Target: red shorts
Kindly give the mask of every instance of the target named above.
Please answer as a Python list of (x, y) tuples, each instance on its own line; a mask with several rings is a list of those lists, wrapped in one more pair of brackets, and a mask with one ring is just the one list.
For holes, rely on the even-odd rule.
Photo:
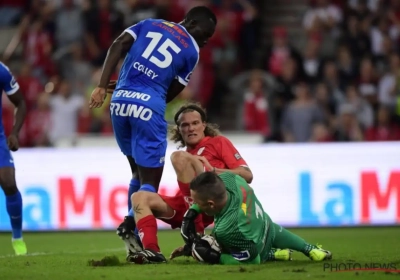
[[(179, 193), (175, 196), (168, 196), (160, 195), (160, 196), (175, 212), (174, 216), (170, 218), (157, 218), (159, 219), (166, 223), (170, 225), (172, 229), (179, 228), (180, 228), (183, 220), (183, 217), (186, 211), (187, 211), (187, 207), (184, 198), (184, 196)], [(205, 228), (212, 224), (214, 221), (213, 217), (208, 215), (202, 214), (202, 218), (204, 227)]]

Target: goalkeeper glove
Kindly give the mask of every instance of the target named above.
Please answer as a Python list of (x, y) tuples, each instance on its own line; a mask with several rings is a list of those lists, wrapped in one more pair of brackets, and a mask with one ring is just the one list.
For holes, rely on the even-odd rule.
[(191, 246), (196, 238), (197, 236), (195, 226), (195, 222), (194, 222), (198, 214), (197, 210), (192, 209), (188, 209), (184, 215), (181, 228), (181, 235), (186, 245)]
[(192, 256), (197, 260), (201, 262), (203, 262), (211, 264), (219, 264), (220, 260), (221, 253), (216, 251), (217, 250), (212, 249), (211, 245), (206, 240), (200, 239), (196, 241), (195, 241), (192, 246)]

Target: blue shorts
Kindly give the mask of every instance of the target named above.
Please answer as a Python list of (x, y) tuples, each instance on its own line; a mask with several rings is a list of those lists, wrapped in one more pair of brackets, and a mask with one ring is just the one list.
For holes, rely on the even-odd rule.
[(8, 147), (5, 140), (0, 140), (0, 168), (7, 167), (13, 167), (14, 169), (14, 160), (12, 156), (11, 152)]
[(163, 116), (142, 105), (124, 101), (112, 101), (110, 105), (110, 111), (113, 128), (116, 140), (123, 154), (127, 156), (132, 156), (137, 165), (144, 167), (155, 168), (164, 166), (167, 143), (167, 123)]

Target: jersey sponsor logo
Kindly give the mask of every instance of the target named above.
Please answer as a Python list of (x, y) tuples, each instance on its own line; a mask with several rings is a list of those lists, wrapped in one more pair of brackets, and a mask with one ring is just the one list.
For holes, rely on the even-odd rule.
[(170, 22), (164, 22), (162, 23), (172, 28), (177, 31), (180, 35), (184, 37), (189, 38), (187, 34), (183, 31), (183, 29), (179, 27), (180, 26), (174, 24)]
[(199, 149), (197, 153), (197, 155), (201, 155), (205, 148), (206, 147), (203, 147)]
[(147, 67), (142, 64), (138, 63), (140, 62), (136, 62), (133, 64), (133, 68), (143, 73), (152, 79), (157, 78), (155, 77), (159, 77), (158, 76), (154, 71)]
[(231, 253), (231, 254), (233, 258), (239, 261), (244, 261), (249, 259), (250, 258), (250, 254), (248, 250), (244, 250), (246, 251), (234, 252)]
[(242, 158), (240, 154), (238, 153), (237, 153), (234, 155), (237, 160), (241, 159)]
[(149, 121), (151, 118), (153, 113), (150, 109), (143, 106), (139, 106), (135, 104), (127, 104), (121, 103), (123, 104), (113, 102), (110, 105), (111, 116), (112, 115), (126, 117), (131, 117), (138, 118), (145, 121)]
[[(168, 25), (165, 23), (153, 22), (152, 24), (166, 31), (172, 35), (175, 39), (179, 41), (179, 42), (184, 48), (188, 48), (190, 46), (189, 45), (186, 39), (189, 36), (178, 26), (174, 25), (170, 23), (168, 23)], [(172, 26), (172, 27), (170, 26), (171, 24)]]
[(122, 90), (118, 90), (115, 94), (115, 97), (124, 97), (128, 98), (137, 99), (144, 101), (146, 101), (150, 100), (151, 96), (147, 94), (133, 91)]

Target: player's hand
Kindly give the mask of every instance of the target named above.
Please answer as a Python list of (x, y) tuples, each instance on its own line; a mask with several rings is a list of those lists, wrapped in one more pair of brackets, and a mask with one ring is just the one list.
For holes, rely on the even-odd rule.
[(185, 214), (183, 218), (181, 229), (181, 235), (184, 240), (186, 245), (191, 246), (195, 240), (197, 236), (196, 230), (195, 227), (195, 220), (198, 214), (197, 210), (192, 209), (188, 209)]
[(10, 135), (9, 136), (7, 140), (7, 144), (10, 150), (13, 151), (17, 151), (19, 148), (19, 144), (18, 137), (16, 135), (12, 134)]
[(103, 104), (105, 100), (106, 96), (106, 89), (97, 87), (92, 92), (89, 104), (89, 108), (100, 108)]
[(169, 259), (171, 260), (175, 258), (183, 256), (187, 256), (188, 257), (192, 255), (191, 247), (185, 244), (186, 245), (177, 248), (172, 252)]
[(196, 158), (202, 162), (206, 169), (206, 170), (211, 171), (215, 168), (213, 167), (212, 167), (208, 160), (203, 156), (195, 156)]
[(106, 90), (107, 94), (113, 94), (113, 93), (115, 89), (117, 84), (117, 80), (114, 80), (110, 81), (108, 85)]

